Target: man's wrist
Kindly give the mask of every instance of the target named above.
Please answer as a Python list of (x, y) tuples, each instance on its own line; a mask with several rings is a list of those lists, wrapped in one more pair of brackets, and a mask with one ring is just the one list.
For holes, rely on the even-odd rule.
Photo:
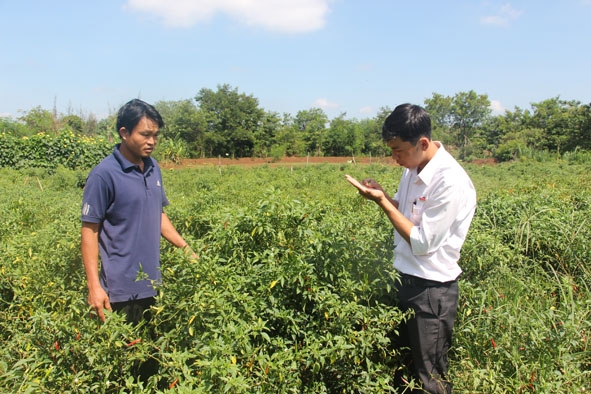
[(185, 245), (181, 247), (181, 249), (185, 255), (193, 255), (194, 253), (193, 249), (191, 247), (187, 242)]
[(379, 206), (384, 207), (385, 207), (386, 203), (391, 201), (390, 200), (385, 194), (376, 199), (375, 201)]

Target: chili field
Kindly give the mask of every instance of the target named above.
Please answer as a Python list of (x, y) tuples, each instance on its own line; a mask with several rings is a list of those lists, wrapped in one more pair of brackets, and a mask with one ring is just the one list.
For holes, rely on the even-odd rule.
[[(162, 279), (151, 322), (132, 328), (119, 314), (108, 313), (105, 324), (90, 316), (83, 265), (80, 256), (80, 201), (87, 171), (63, 169), (0, 169), (2, 222), (0, 228), (0, 391), (15, 393), (110, 393), (133, 392), (231, 393), (393, 393), (393, 374), (405, 376), (411, 388), (415, 383), (402, 366), (400, 355), (388, 346), (400, 322), (408, 317), (394, 306), (393, 284), (397, 277), (392, 267), (392, 226), (376, 205), (361, 198), (343, 175), (375, 178), (393, 195), (402, 169), (389, 164), (347, 164), (242, 167), (213, 165), (162, 171), (170, 203), (165, 212), (200, 257), (196, 262), (162, 241)], [(481, 166), (465, 164), (478, 192), (478, 208), (461, 257), (460, 304), (450, 362), (455, 391), (474, 393), (578, 393), (591, 391), (591, 175), (591, 164), (564, 161), (530, 161)], [(144, 383), (133, 378), (134, 365), (149, 360), (159, 363), (159, 372)]]

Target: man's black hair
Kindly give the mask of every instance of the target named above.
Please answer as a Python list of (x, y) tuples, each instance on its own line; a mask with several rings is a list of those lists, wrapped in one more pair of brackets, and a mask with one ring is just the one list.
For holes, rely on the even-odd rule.
[(423, 137), (431, 138), (431, 121), (428, 112), (420, 106), (406, 103), (398, 106), (393, 111), (386, 119), (382, 128), (382, 139), (386, 142), (394, 138), (399, 138), (403, 141), (407, 141), (413, 145), (416, 145), (419, 139)]
[(163, 127), (164, 123), (162, 118), (158, 111), (151, 105), (139, 99), (132, 99), (120, 108), (118, 114), (116, 125), (116, 130), (118, 131), (124, 126), (130, 134), (144, 116), (158, 124), (159, 129)]

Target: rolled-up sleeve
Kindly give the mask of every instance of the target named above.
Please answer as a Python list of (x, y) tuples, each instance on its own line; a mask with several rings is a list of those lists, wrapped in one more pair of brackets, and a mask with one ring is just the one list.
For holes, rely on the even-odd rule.
[(439, 249), (448, 237), (455, 225), (460, 209), (463, 204), (462, 191), (452, 185), (447, 184), (443, 184), (438, 187), (428, 196), (423, 207), (420, 223), (412, 228), (410, 235), (410, 243), (413, 255), (427, 255), (432, 253)]

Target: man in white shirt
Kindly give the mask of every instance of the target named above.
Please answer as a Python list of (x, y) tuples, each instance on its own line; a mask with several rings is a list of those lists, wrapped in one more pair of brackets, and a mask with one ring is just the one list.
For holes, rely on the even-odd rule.
[(422, 384), (424, 390), (431, 393), (450, 393), (452, 388), (448, 373), (448, 351), (451, 344), (453, 327), (457, 313), (458, 297), (457, 279), (462, 271), (458, 264), (460, 252), (476, 208), (476, 193), (471, 180), (459, 163), (446, 151), (441, 143), (431, 140), (431, 123), (429, 115), (423, 108), (408, 103), (397, 107), (385, 121), (382, 131), (383, 140), (391, 149), (393, 159), (406, 168), (394, 198), (389, 197), (375, 180), (367, 178), (360, 182), (347, 175), (347, 180), (357, 188), (362, 196), (376, 202), (384, 211), (395, 229), (395, 249), (394, 266), (400, 274), (398, 289), (398, 305), (402, 310), (414, 309), (414, 315), (400, 330), (399, 346), (411, 348), (413, 371)]

